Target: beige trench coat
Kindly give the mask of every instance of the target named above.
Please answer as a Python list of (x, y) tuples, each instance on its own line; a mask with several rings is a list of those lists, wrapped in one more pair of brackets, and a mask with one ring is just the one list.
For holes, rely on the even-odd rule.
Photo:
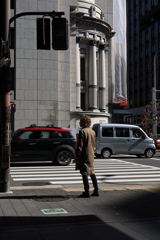
[(82, 128), (79, 132), (77, 147), (76, 154), (77, 161), (76, 164), (76, 170), (80, 170), (80, 173), (84, 175), (90, 175), (94, 174), (94, 158), (95, 140), (95, 133), (91, 128), (87, 127), (86, 128)]

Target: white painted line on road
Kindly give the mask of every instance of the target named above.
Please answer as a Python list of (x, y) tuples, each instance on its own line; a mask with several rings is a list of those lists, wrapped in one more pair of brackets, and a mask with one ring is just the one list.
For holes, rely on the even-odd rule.
[[(83, 178), (80, 176), (82, 175), (75, 177), (55, 177), (57, 176), (53, 177), (38, 177), (34, 176), (36, 177), (19, 178), (15, 178), (14, 181), (24, 181), (29, 180), (27, 181), (34, 180), (51, 180), (49, 181), (54, 180), (72, 180), (70, 181)], [(125, 178), (132, 177), (130, 178), (140, 177), (144, 178), (145, 177), (159, 177), (159, 174), (153, 174), (149, 175), (134, 175), (130, 176), (132, 175), (122, 176), (108, 176), (108, 177), (104, 175), (103, 175), (98, 176), (97, 174), (97, 179), (103, 179), (110, 178), (108, 179), (119, 178)]]
[(34, 177), (30, 178), (20, 178), (14, 179), (14, 181), (18, 181), (31, 180), (70, 180), (68, 179), (72, 180), (77, 179), (82, 179), (81, 175), (77, 176), (79, 177), (69, 177), (71, 178), (65, 177), (53, 177), (47, 178), (49, 177), (38, 178)]
[[(160, 168), (150, 166), (144, 165), (140, 165), (134, 166), (136, 165), (132, 166), (128, 165), (129, 166), (123, 166), (119, 167), (121, 166), (111, 167), (106, 167), (107, 170), (112, 169), (125, 169), (123, 170), (128, 169), (135, 169), (135, 170), (140, 168), (141, 167), (146, 168), (146, 170), (148, 166), (149, 169), (156, 169), (156, 170), (160, 169)], [(68, 170), (61, 169), (61, 171), (56, 169), (52, 170), (58, 173), (62, 172), (65, 173), (63, 172), (68, 172)], [(23, 172), (21, 171), (12, 171), (12, 170), (9, 172), (13, 173), (18, 172), (22, 173), (22, 174), (26, 172), (26, 170), (23, 170)], [(105, 170), (97, 167), (96, 167), (94, 169), (96, 170), (94, 171)], [(72, 168), (70, 172), (74, 172), (76, 171)], [(51, 172), (51, 169), (47, 169), (50, 170)], [(43, 172), (46, 171), (45, 169)], [(31, 170), (30, 173), (32, 172)]]
[(155, 182), (160, 181), (160, 178), (154, 178), (156, 179), (150, 178), (152, 179), (147, 178), (149, 179), (129, 179), (115, 180), (109, 180), (99, 181), (102, 183), (112, 183), (115, 182), (113, 183), (118, 182)]
[[(63, 181), (53, 182), (49, 182), (53, 185), (55, 185), (56, 184), (57, 186), (57, 183), (62, 185), (63, 184), (82, 184), (82, 178), (81, 181), (71, 181), (73, 182), (69, 181)], [(88, 182), (91, 183), (91, 181)]]
[[(41, 171), (43, 170), (44, 171), (52, 171), (50, 170), (59, 171), (65, 171), (74, 170), (75, 168), (75, 166), (71, 167), (70, 169), (60, 168), (61, 169), (54, 167), (56, 168), (51, 167), (53, 168), (45, 168), (39, 169), (38, 167), (34, 169), (22, 168), (24, 169), (11, 169), (10, 172), (19, 172), (17, 171), (22, 172), (30, 171), (31, 172), (36, 170), (39, 171), (37, 170)], [(123, 167), (123, 165), (121, 164), (119, 165), (103, 165), (102, 167), (98, 165), (96, 166), (95, 164), (95, 168), (100, 169), (104, 168), (104, 167), (108, 168), (109, 166), (109, 168), (117, 166), (115, 167)], [(133, 166), (129, 164), (127, 166), (125, 165), (124, 167), (130, 166), (128, 167), (133, 167)]]
[[(61, 177), (65, 176), (69, 176), (67, 177), (74, 176), (76, 176), (80, 174), (78, 171), (77, 173), (73, 173), (72, 175), (70, 173), (66, 174), (54, 174), (56, 173), (50, 174), (30, 174), (30, 172), (27, 176), (27, 174), (23, 175), (23, 177), (47, 177), (51, 176), (55, 177), (54, 176), (58, 177), (63, 176)], [(112, 174), (122, 175), (131, 174), (128, 176), (133, 175), (137, 174), (137, 170), (136, 172), (128, 172), (130, 171), (124, 172), (109, 172), (106, 170), (105, 174), (110, 174), (114, 175)], [(140, 176), (139, 174), (154, 174), (152, 173), (156, 174), (159, 173), (160, 175), (160, 171), (155, 171), (147, 170), (149, 171), (144, 171), (138, 172), (138, 177), (139, 176)], [(11, 177), (16, 178), (22, 177), (22, 175), (11, 175)], [(97, 177), (98, 175), (103, 176), (102, 173), (103, 172), (96, 172)]]
[(160, 161), (160, 159), (154, 158), (151, 159), (154, 160)]
[[(132, 175), (118, 176), (119, 175), (115, 176), (107, 176), (109, 177), (106, 176), (105, 178), (111, 178), (109, 179), (113, 178), (111, 179), (116, 178), (131, 178), (129, 177), (133, 178), (140, 177), (140, 178), (151, 177), (160, 177), (160, 175), (158, 174), (148, 174), (150, 175), (146, 174), (148, 175), (134, 175), (130, 176)], [(102, 177), (103, 179), (103, 176)]]
[[(18, 172), (12, 172), (11, 170), (11, 176), (19, 175), (30, 174), (42, 174), (40, 173), (45, 174), (66, 174), (66, 171), (56, 171), (52, 170), (54, 171), (44, 171), (38, 172), (40, 171), (30, 172), (20, 172), (16, 171)], [(125, 172), (141, 171), (149, 170), (151, 171), (160, 170), (160, 168), (154, 168), (156, 169), (149, 167), (145, 168), (137, 168), (123, 169), (123, 173), (124, 172), (127, 171)], [(115, 168), (109, 169), (108, 168), (104, 169), (96, 169), (95, 167), (95, 171), (96, 173), (99, 172), (103, 173), (104, 172), (110, 172), (115, 171), (113, 172), (118, 172), (122, 171), (122, 170), (116, 169)], [(76, 171), (74, 170), (67, 172), (67, 174), (72, 174), (76, 173)], [(80, 172), (78, 171), (77, 171), (78, 174)]]
[[(137, 166), (148, 167), (155, 169), (160, 169), (159, 167), (155, 167), (150, 165), (141, 164), (135, 163), (131, 163), (133, 164)], [(125, 162), (129, 164), (130, 164), (130, 162), (126, 161)], [(121, 159), (120, 161), (122, 161)]]
[[(71, 165), (71, 167), (69, 168), (63, 167), (59, 168), (55, 167), (39, 168), (39, 167), (31, 169), (27, 167), (21, 168), (11, 168), (10, 172), (11, 170), (12, 172), (16, 171), (20, 171), (20, 172), (28, 170), (28, 171), (43, 170), (45, 171), (54, 169), (55, 171), (60, 170), (62, 170), (67, 171), (71, 169), (71, 170), (75, 169), (75, 165)], [(103, 166), (103, 168), (106, 167), (122, 166), (123, 167), (123, 164), (103, 164), (102, 166), (98, 164), (94, 164), (94, 166), (101, 169)], [(131, 166), (133, 165), (129, 163), (125, 164), (124, 163), (125, 167), (126, 165)], [(138, 167), (141, 164), (137, 164)]]

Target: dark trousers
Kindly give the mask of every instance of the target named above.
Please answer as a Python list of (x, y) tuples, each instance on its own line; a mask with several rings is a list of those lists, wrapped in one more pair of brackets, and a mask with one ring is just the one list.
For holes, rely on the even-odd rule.
[[(89, 176), (85, 175), (82, 174), (83, 183), (84, 185), (84, 189), (85, 191), (89, 191), (89, 186), (88, 177)], [(91, 175), (90, 175), (93, 185), (94, 189), (97, 190), (98, 190), (98, 186), (96, 176), (97, 175), (93, 174)]]

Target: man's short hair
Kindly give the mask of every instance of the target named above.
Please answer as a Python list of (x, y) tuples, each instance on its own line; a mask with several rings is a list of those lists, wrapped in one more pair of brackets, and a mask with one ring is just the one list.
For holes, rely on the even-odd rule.
[(82, 115), (80, 121), (82, 126), (85, 127), (89, 127), (91, 124), (91, 120), (90, 116), (84, 115)]

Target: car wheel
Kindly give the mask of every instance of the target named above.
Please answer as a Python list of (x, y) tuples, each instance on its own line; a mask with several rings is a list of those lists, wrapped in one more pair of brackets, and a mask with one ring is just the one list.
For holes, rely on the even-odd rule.
[(139, 158), (141, 158), (143, 156), (140, 154), (135, 155)]
[(154, 151), (153, 149), (147, 149), (145, 152), (145, 157), (148, 158), (152, 158), (153, 157), (155, 152)]
[(56, 161), (58, 165), (64, 166), (69, 165), (71, 161), (74, 157), (72, 153), (72, 152), (67, 149), (62, 149), (57, 153), (56, 157)]
[(109, 158), (111, 155), (111, 150), (109, 149), (104, 149), (102, 153), (103, 158)]

